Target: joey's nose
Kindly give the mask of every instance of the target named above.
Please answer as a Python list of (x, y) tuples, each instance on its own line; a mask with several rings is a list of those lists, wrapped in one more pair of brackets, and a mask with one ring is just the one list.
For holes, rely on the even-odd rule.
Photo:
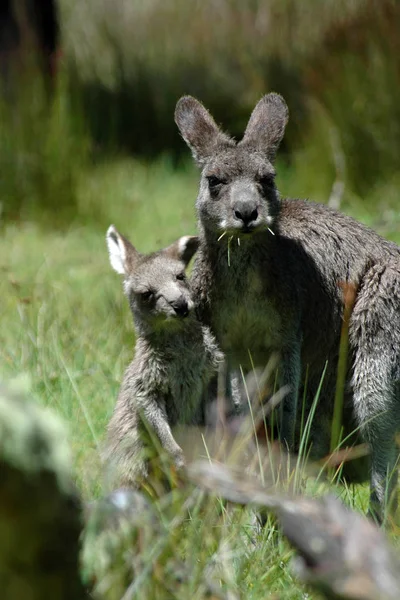
[(233, 211), (236, 219), (243, 222), (246, 227), (253, 223), (253, 222), (257, 220), (258, 216), (258, 209), (253, 205), (239, 204), (233, 207)]
[(182, 297), (180, 297), (172, 303), (172, 306), (176, 314), (181, 317), (187, 317), (189, 313), (189, 307), (187, 301)]

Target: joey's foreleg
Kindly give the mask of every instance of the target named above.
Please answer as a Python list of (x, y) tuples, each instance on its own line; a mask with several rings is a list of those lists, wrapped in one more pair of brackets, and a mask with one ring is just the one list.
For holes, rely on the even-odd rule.
[(183, 467), (185, 463), (183, 452), (173, 436), (164, 407), (161, 405), (159, 400), (154, 399), (151, 401), (147, 401), (141, 410), (142, 416), (144, 419), (154, 431), (159, 440), (161, 445), (172, 457), (177, 468)]

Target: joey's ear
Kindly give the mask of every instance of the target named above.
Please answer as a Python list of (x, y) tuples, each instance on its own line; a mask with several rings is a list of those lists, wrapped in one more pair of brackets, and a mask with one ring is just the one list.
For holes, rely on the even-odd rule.
[(183, 236), (164, 250), (170, 257), (184, 262), (186, 267), (196, 252), (199, 246), (199, 236)]
[(122, 235), (118, 231), (112, 224), (107, 231), (106, 238), (109, 254), (110, 262), (115, 271), (120, 274), (127, 275), (132, 271), (139, 256), (139, 254), (130, 242)]
[(249, 120), (246, 130), (240, 145), (249, 145), (266, 154), (270, 161), (274, 160), (276, 152), (283, 137), (288, 118), (288, 108), (283, 97), (275, 93), (270, 93), (262, 98), (258, 103), (254, 109)]
[(175, 121), (182, 136), (188, 145), (192, 152), (194, 159), (199, 166), (203, 166), (205, 162), (213, 152), (218, 142), (228, 142), (232, 140), (221, 131), (208, 111), (199, 101), (190, 96), (183, 96), (177, 103), (175, 111)]

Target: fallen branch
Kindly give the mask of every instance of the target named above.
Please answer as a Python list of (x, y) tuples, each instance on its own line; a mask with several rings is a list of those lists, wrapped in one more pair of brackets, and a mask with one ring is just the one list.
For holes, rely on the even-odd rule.
[(260, 506), (269, 509), (276, 515), (284, 534), (300, 555), (294, 564), (297, 574), (306, 582), (312, 585), (324, 594), (326, 598), (338, 600), (398, 600), (400, 596), (400, 562), (393, 552), (382, 530), (378, 529), (371, 521), (347, 507), (335, 497), (329, 496), (317, 499), (302, 497), (288, 497), (278, 494), (272, 487), (269, 492), (254, 479), (246, 476), (241, 472), (235, 472), (222, 465), (201, 461), (190, 465), (189, 476), (200, 486), (233, 502)]

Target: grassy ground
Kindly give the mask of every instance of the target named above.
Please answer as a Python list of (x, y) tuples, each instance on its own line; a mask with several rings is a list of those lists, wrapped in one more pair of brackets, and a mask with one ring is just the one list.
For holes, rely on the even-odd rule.
[[(109, 266), (104, 236), (107, 225), (112, 222), (122, 231), (126, 231), (140, 250), (148, 251), (168, 243), (181, 235), (195, 232), (194, 201), (198, 176), (190, 166), (175, 171), (167, 158), (149, 166), (129, 159), (116, 159), (93, 168), (81, 178), (78, 197), (79, 218), (62, 230), (52, 230), (27, 221), (3, 225), (0, 236), (0, 312), (2, 323), (0, 335), (0, 378), (5, 380), (17, 377), (27, 378), (33, 393), (40, 403), (53, 408), (68, 425), (75, 466), (75, 478), (85, 498), (89, 499), (99, 494), (101, 485), (98, 451), (116, 396), (123, 371), (132, 354), (134, 338), (130, 315), (118, 277)], [(214, 560), (228, 561), (230, 569), (224, 571), (224, 581), (246, 598), (272, 597), (289, 599), (312, 598), (294, 581), (288, 566), (291, 551), (271, 524), (261, 536), (257, 545), (242, 541), (249, 538), (249, 514), (241, 511), (231, 520), (221, 519), (214, 503), (208, 525), (194, 513), (186, 525), (186, 537), (178, 552), (197, 554), (203, 570)], [(372, 202), (362, 205), (352, 202), (346, 209), (399, 242), (398, 213), (390, 220)], [(336, 486), (333, 490), (358, 508), (365, 504), (365, 488), (346, 489)], [(292, 175), (283, 169), (280, 183), (283, 192), (293, 192), (295, 182)], [(225, 543), (233, 553), (232, 563), (221, 553)], [(379, 198), (379, 191), (373, 191), (371, 198)], [(96, 214), (96, 220), (90, 218), (90, 214)]]

